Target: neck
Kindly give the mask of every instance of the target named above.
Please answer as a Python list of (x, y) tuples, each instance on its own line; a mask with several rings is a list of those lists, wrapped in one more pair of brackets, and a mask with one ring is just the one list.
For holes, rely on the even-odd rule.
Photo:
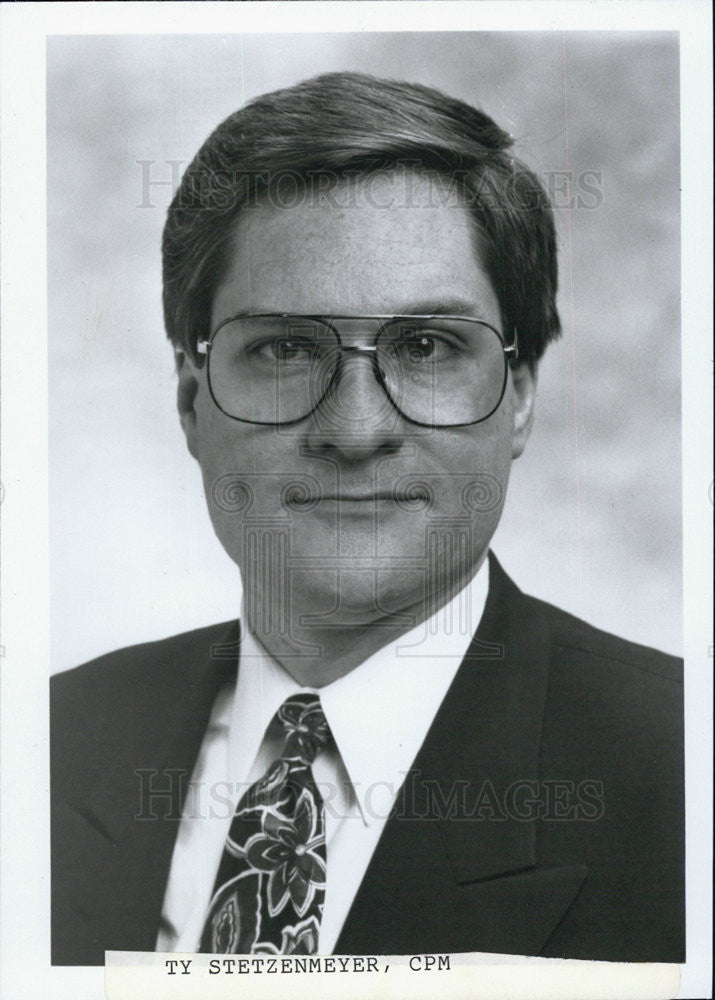
[[(271, 656), (302, 686), (320, 688), (348, 674), (380, 649), (404, 635), (437, 613), (475, 576), (484, 561), (486, 552), (477, 563), (432, 591), (426, 599), (415, 600), (397, 612), (365, 614), (360, 621), (344, 620), (352, 617), (342, 614), (340, 603), (328, 615), (317, 615), (297, 601), (289, 610), (283, 606), (272, 608), (270, 615), (255, 613), (255, 608), (245, 607), (245, 615), (248, 628)], [(266, 621), (290, 623), (288, 629), (265, 628)]]

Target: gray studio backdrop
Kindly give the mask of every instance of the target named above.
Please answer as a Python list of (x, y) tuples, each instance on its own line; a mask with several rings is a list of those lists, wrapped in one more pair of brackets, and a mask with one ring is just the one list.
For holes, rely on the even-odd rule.
[(174, 178), (218, 121), (258, 94), (325, 71), (352, 69), (429, 84), (482, 107), (517, 138), (517, 152), (544, 178), (555, 202), (560, 243), (560, 307), (565, 334), (542, 364), (535, 428), (527, 452), (514, 466), (507, 508), (493, 547), (520, 587), (633, 640), (681, 652), (681, 624), (678, 48), (673, 34), (448, 33), (57, 37), (48, 42), (48, 194), (52, 669), (63, 669), (112, 648), (236, 616), (241, 592), (237, 573), (212, 535), (197, 468), (186, 452), (175, 411), (172, 357), (164, 336), (160, 302), (160, 233)]

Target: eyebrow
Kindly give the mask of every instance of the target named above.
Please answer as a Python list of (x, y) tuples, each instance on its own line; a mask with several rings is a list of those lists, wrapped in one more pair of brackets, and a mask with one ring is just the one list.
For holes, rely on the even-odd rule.
[(487, 313), (486, 309), (480, 307), (479, 303), (459, 297), (445, 299), (433, 299), (409, 302), (399, 303), (399, 308), (393, 309), (394, 315), (474, 315), (478, 317)]

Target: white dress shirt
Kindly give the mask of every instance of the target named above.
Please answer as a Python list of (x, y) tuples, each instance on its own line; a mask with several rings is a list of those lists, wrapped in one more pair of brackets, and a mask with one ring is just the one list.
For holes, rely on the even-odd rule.
[(245, 628), (242, 634), (237, 682), (226, 685), (217, 697), (189, 786), (171, 862), (156, 950), (164, 952), (193, 952), (197, 951), (223, 847), (237, 802), (245, 790), (263, 774), (282, 751), (281, 730), (270, 724), (285, 698), (298, 693), (318, 693), (336, 745), (319, 753), (311, 768), (324, 800), (327, 859), (326, 895), (319, 940), (320, 954), (331, 954), (364, 875), (394, 801), (463, 658), (483, 612), (488, 586), (488, 564), (486, 558), (469, 584), (432, 617), (376, 652), (351, 672), (318, 690), (302, 687), (266, 651)]

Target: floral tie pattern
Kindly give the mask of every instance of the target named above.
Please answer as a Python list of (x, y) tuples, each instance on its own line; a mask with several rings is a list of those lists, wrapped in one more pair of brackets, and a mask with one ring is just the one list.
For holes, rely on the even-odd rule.
[(275, 761), (263, 777), (248, 789), (237, 805), (222, 856), (202, 936), (200, 951), (221, 954), (315, 954), (325, 895), (326, 857), (323, 802), (312, 776), (311, 763), (332, 737), (317, 695), (294, 695), (285, 701), (275, 716), (284, 727), (285, 743), (281, 757)]

